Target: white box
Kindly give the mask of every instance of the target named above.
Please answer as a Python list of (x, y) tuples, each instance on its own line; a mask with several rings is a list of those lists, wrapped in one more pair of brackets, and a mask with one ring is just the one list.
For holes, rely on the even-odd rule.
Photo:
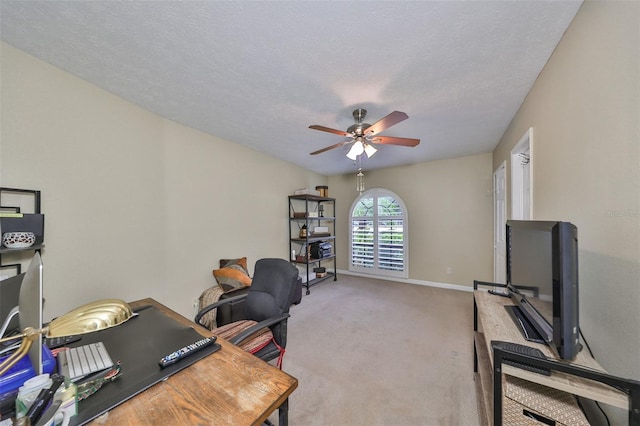
[(313, 272), (313, 268), (309, 268), (308, 276), (307, 274), (307, 270), (306, 265), (296, 265), (299, 271), (299, 275), (302, 281), (302, 283), (306, 283), (311, 280), (315, 279), (315, 272)]

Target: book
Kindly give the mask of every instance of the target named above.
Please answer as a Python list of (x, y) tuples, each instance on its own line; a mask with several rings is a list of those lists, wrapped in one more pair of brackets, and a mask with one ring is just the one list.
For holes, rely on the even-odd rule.
[(21, 218), (23, 217), (23, 213), (7, 212), (0, 212), (0, 217), (17, 218)]

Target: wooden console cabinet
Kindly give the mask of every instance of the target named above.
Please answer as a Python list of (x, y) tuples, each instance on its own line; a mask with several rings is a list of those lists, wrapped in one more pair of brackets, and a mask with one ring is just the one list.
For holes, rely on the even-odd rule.
[[(504, 307), (513, 304), (510, 298), (479, 290), (479, 286), (492, 284), (475, 281), (474, 286), (474, 368), (480, 425), (542, 425), (546, 424), (569, 425), (588, 425), (589, 423), (577, 403), (574, 395), (629, 410), (629, 425), (640, 425), (640, 382), (609, 376), (584, 348), (572, 362), (559, 361), (546, 345), (526, 341)], [(547, 356), (547, 360), (532, 361), (551, 370), (551, 375), (547, 376), (502, 363), (504, 354), (499, 350), (497, 360), (491, 345), (492, 340), (518, 343), (539, 348)]]

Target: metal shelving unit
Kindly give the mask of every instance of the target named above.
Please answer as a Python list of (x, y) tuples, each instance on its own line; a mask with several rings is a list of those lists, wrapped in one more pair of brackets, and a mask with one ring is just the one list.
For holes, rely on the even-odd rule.
[[(303, 278), (303, 284), (306, 288), (306, 295), (310, 294), (310, 287), (331, 278), (336, 282), (337, 276), (335, 238), (335, 199), (306, 194), (292, 195), (288, 196), (289, 206), (289, 252), (293, 254), (295, 249), (295, 258), (291, 257), (291, 262), (298, 265), (303, 265), (306, 273), (306, 283)], [(323, 253), (322, 257), (312, 257), (311, 244), (327, 244), (331, 244), (331, 251)], [(327, 271), (323, 277), (309, 279), (316, 275), (313, 269), (328, 264), (333, 264), (333, 271)], [(312, 226), (327, 226), (329, 230), (328, 235), (323, 234), (314, 236), (312, 230)], [(301, 236), (299, 230), (304, 226), (307, 230), (306, 236)], [(323, 212), (330, 215), (325, 217)]]

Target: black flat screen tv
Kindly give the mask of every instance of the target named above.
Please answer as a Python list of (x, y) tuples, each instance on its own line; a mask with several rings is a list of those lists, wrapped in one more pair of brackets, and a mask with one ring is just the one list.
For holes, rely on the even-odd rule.
[(511, 308), (512, 316), (527, 340), (546, 343), (561, 359), (573, 360), (582, 347), (579, 341), (578, 255), (578, 239), (576, 226), (568, 222), (544, 221), (523, 221), (511, 220), (506, 223), (507, 261), (507, 288), (516, 308)]

